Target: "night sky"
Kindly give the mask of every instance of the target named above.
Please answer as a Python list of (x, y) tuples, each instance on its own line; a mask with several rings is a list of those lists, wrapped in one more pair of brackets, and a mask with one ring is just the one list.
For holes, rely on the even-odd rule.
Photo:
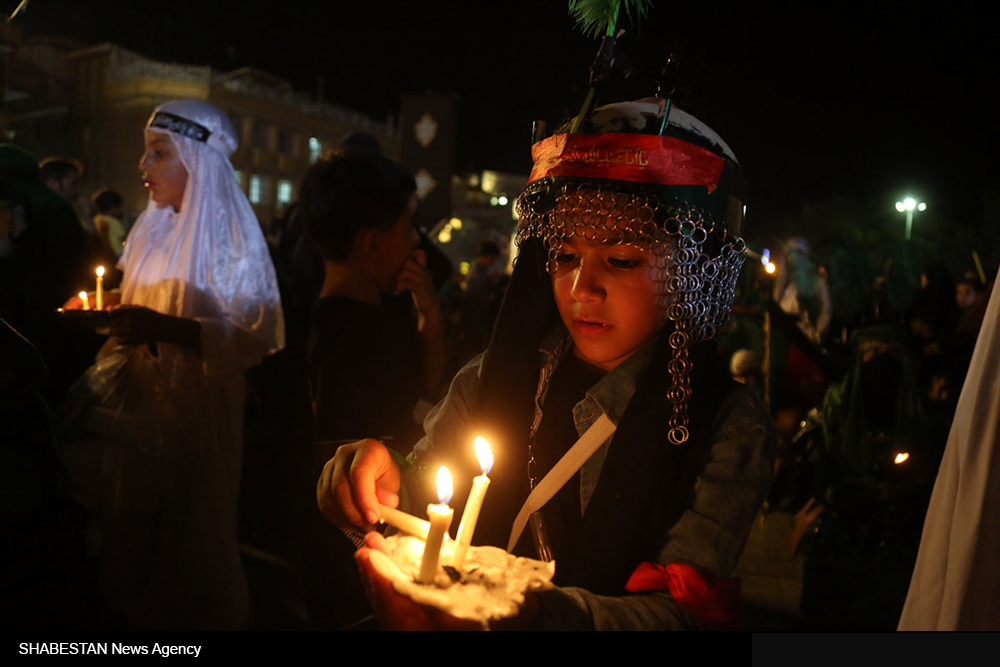
[[(996, 14), (960, 3), (928, 13), (915, 4), (893, 2), (843, 3), (783, 3), (782, 8), (719, 9), (720, 2), (659, 2), (638, 32), (629, 26), (621, 48), (656, 72), (676, 46), (681, 60), (675, 102), (717, 129), (739, 156), (750, 181), (750, 224), (769, 230), (805, 202), (843, 195), (889, 208), (905, 192), (914, 192), (938, 210), (945, 207), (963, 221), (982, 220), (982, 194), (997, 191), (995, 157), (998, 139), (993, 101), (999, 83)], [(18, 20), (30, 34), (65, 34), (97, 43), (110, 40), (154, 58), (231, 69), (250, 64), (291, 80), (298, 89), (316, 92), (322, 75), (325, 99), (361, 110), (379, 119), (398, 112), (400, 93), (456, 91), (460, 96), (459, 163), (462, 168), (528, 172), (531, 120), (559, 121), (582, 94), (598, 43), (575, 30), (564, 0), (510, 0), (502, 2), (258, 2), (254, 1), (90, 2), (35, 0)], [(655, 92), (651, 87), (624, 88), (632, 98)]]

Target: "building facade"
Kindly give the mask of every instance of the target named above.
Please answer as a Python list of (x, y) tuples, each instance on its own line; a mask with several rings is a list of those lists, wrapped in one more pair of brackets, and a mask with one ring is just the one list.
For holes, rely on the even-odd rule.
[(333, 104), (317, 102), (293, 90), (289, 82), (260, 70), (244, 68), (229, 72), (217, 72), (208, 67), (161, 63), (109, 43), (70, 53), (74, 74), (71, 125), (77, 127), (75, 153), (88, 161), (91, 183), (120, 184), (129, 204), (144, 205), (145, 197), (135, 169), (142, 151), (142, 130), (152, 108), (166, 101), (179, 98), (204, 99), (226, 112), (240, 133), (240, 146), (231, 158), (240, 183), (265, 229), (297, 197), (298, 184), (308, 166), (349, 132), (364, 131), (376, 137), (389, 155), (399, 154), (399, 132), (391, 123), (379, 122), (360, 113)]
[(113, 44), (103, 44), (64, 52), (64, 65), (58, 65), (59, 52), (46, 49), (50, 69), (65, 77), (58, 86), (66, 100), (47, 98), (44, 112), (47, 129), (38, 131), (38, 113), (26, 107), (8, 118), (12, 137), (40, 157), (57, 153), (80, 160), (84, 166), (83, 186), (86, 193), (105, 185), (121, 192), (132, 215), (145, 208), (147, 197), (139, 177), (138, 164), (143, 151), (143, 129), (153, 108), (169, 100), (188, 97), (208, 101), (227, 113), (241, 134), (239, 150), (231, 157), (238, 179), (265, 230), (297, 196), (299, 183), (309, 165), (348, 133), (361, 131), (374, 135), (389, 156), (399, 157), (400, 132), (392, 121), (378, 121), (358, 112), (333, 104), (314, 101), (306, 94), (294, 91), (289, 81), (250, 67), (223, 73), (204, 66), (160, 62)]

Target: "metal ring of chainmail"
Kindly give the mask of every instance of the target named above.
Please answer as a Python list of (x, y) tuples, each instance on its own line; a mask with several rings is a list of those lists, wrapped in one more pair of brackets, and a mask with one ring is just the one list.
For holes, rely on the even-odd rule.
[(746, 255), (746, 244), (742, 238), (729, 234), (725, 227), (697, 209), (675, 198), (654, 193), (648, 188), (589, 180), (555, 183), (548, 178), (529, 185), (515, 202), (518, 224), (516, 241), (518, 245), (530, 238), (541, 238), (548, 253), (547, 270), (552, 275), (564, 239), (578, 237), (613, 245), (626, 244), (650, 250), (656, 259), (653, 278), (658, 286), (660, 307), (673, 325), (668, 341), (673, 351), (668, 367), (672, 382), (666, 396), (674, 408), (669, 423), (668, 441), (678, 446), (689, 438), (687, 406), (691, 395), (689, 345), (717, 337), (728, 323), (738, 274)]

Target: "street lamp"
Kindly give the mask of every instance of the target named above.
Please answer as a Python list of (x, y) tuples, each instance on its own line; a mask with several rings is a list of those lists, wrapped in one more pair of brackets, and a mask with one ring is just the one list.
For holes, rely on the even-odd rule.
[(901, 201), (895, 203), (897, 211), (906, 213), (906, 221), (905, 240), (910, 240), (914, 210), (921, 211), (927, 210), (926, 203), (922, 202), (917, 202), (913, 197), (908, 197)]

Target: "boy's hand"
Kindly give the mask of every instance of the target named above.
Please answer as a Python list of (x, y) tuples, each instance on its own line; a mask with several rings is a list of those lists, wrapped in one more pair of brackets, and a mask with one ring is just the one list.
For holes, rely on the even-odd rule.
[(397, 282), (397, 289), (401, 291), (410, 291), (418, 314), (417, 328), (421, 347), (421, 358), (423, 385), (425, 396), (435, 401), (440, 387), (446, 363), (443, 317), (434, 289), (430, 274), (426, 268), (426, 252), (417, 248), (405, 263)]
[(430, 274), (426, 267), (426, 253), (419, 249), (414, 251), (414, 255), (407, 259), (397, 281), (397, 290), (411, 292), (421, 320), (429, 320), (433, 323), (441, 319), (440, 307), (434, 289)]
[(385, 539), (380, 533), (369, 533), (365, 539), (365, 546), (356, 552), (355, 557), (366, 593), (375, 611), (380, 627), (384, 630), (483, 630), (482, 626), (474, 621), (459, 619), (434, 607), (419, 604), (395, 590), (391, 580), (385, 577), (372, 562), (372, 556), (375, 551), (385, 552)]
[(395, 509), (399, 501), (400, 473), (387, 448), (378, 440), (366, 439), (338, 447), (334, 457), (325, 464), (317, 484), (317, 500), (320, 511), (330, 521), (341, 526), (353, 526), (366, 531), (374, 530), (380, 516), (379, 503)]

